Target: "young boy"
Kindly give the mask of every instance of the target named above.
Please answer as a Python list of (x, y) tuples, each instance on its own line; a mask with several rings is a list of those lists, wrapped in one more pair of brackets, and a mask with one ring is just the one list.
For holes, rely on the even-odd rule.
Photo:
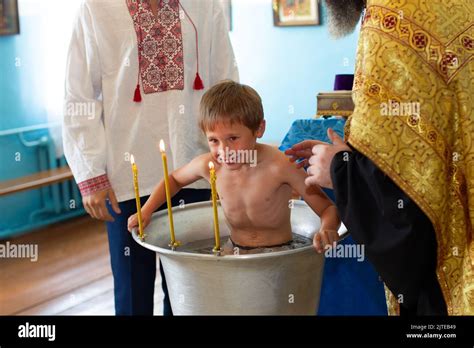
[[(255, 90), (248, 86), (231, 81), (224, 81), (209, 89), (202, 98), (200, 108), (200, 127), (206, 135), (209, 144), (210, 152), (199, 156), (186, 165), (169, 174), (170, 191), (172, 196), (182, 188), (202, 178), (209, 180), (209, 161), (214, 162), (217, 179), (216, 185), (221, 204), (231, 231), (230, 239), (223, 249), (235, 250), (238, 246), (240, 255), (265, 248), (280, 250), (292, 242), (289, 201), (293, 190), (299, 194), (321, 219), (321, 227), (312, 242), (318, 252), (338, 241), (337, 231), (341, 223), (336, 208), (322, 191), (316, 186), (306, 187), (304, 182), (307, 175), (303, 169), (299, 169), (281, 152), (270, 146), (257, 143), (257, 138), (264, 136), (265, 124), (261, 99)], [(162, 179), (142, 208), (142, 216), (144, 227), (149, 224), (152, 213), (165, 202), (165, 187)], [(138, 225), (136, 214), (129, 218), (128, 226), (129, 230)]]

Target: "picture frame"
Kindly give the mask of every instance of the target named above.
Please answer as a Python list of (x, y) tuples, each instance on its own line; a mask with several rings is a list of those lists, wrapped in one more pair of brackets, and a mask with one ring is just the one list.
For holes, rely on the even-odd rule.
[(20, 34), (19, 24), (18, 1), (16, 0), (0, 0), (0, 36)]
[(272, 7), (273, 5), (273, 10), (274, 26), (286, 27), (291, 26), (315, 26), (320, 24), (319, 1), (317, 0), (273, 0)]

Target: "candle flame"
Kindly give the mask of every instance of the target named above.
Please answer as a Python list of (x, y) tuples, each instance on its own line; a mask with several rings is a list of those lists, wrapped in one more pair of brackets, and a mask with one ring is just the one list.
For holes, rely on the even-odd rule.
[(132, 155), (131, 154), (130, 161), (132, 165), (135, 164), (134, 156)]
[(208, 165), (209, 165), (209, 169), (214, 169), (214, 164), (211, 160)]
[(159, 143), (159, 147), (161, 152), (165, 152), (165, 144), (162, 138)]

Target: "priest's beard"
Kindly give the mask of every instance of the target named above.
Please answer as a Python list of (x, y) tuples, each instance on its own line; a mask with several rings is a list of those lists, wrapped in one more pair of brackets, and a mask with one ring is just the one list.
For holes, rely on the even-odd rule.
[(365, 0), (325, 0), (328, 10), (328, 27), (330, 35), (334, 38), (341, 38), (353, 32), (358, 23), (365, 5)]

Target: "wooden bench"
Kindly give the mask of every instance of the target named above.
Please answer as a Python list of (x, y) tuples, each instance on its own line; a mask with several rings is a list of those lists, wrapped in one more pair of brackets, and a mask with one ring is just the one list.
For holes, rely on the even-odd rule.
[(30, 175), (6, 181), (0, 182), (0, 196), (3, 196), (23, 191), (34, 189), (68, 180), (73, 178), (72, 172), (68, 166), (64, 166), (56, 169), (44, 171)]

